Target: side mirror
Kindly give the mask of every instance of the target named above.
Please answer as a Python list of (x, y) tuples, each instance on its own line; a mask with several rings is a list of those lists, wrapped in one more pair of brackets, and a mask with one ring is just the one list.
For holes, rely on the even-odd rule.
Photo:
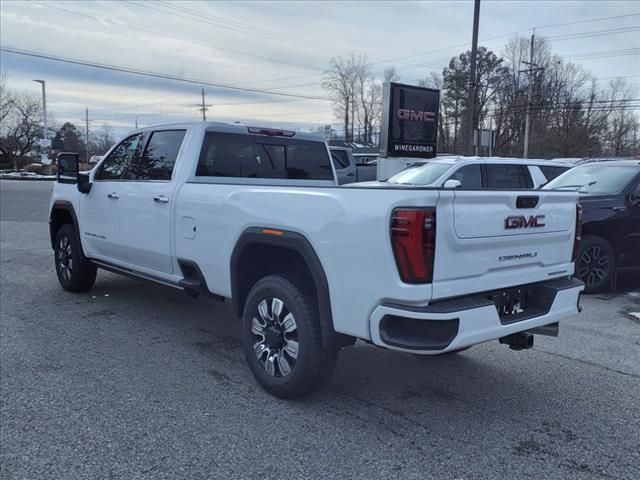
[(90, 181), (90, 177), (89, 173), (81, 173), (79, 172), (77, 176), (77, 187), (79, 192), (86, 194), (90, 192), (92, 185)]
[(462, 185), (460, 181), (454, 179), (450, 179), (444, 182), (443, 188), (448, 189), (456, 189), (460, 187)]
[(636, 207), (640, 206), (640, 191), (633, 191), (628, 194), (628, 201), (630, 205)]
[(56, 162), (57, 166), (57, 181), (60, 183), (69, 183), (73, 184), (77, 183), (77, 179), (79, 171), (79, 155), (76, 153), (61, 152), (57, 156)]

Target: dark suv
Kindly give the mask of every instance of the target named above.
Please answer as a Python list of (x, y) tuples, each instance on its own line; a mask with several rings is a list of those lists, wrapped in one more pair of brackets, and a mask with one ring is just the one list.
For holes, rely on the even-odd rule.
[(583, 209), (582, 239), (576, 262), (575, 275), (584, 281), (586, 293), (600, 292), (615, 284), (617, 274), (624, 270), (640, 270), (640, 162), (636, 160), (590, 163), (575, 167), (547, 184), (543, 189), (576, 190), (581, 194), (579, 201)]

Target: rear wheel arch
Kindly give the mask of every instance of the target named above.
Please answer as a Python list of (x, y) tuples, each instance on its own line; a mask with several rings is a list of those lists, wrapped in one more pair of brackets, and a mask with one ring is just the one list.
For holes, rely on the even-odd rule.
[(232, 303), (238, 316), (242, 318), (245, 301), (251, 289), (260, 279), (272, 274), (280, 274), (290, 279), (302, 289), (308, 291), (314, 300), (319, 316), (323, 344), (327, 347), (339, 347), (353, 344), (353, 338), (334, 332), (329, 287), (323, 267), (315, 251), (309, 241), (302, 235), (296, 232), (284, 231), (278, 235), (262, 233), (263, 228), (251, 227), (243, 232), (236, 243), (231, 258), (230, 272), (232, 299)]

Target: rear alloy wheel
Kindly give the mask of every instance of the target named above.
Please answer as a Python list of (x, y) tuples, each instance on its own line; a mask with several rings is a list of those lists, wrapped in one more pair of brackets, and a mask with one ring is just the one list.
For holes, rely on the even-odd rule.
[(583, 239), (579, 255), (576, 264), (576, 276), (582, 280), (585, 284), (585, 293), (595, 293), (603, 291), (611, 285), (611, 280), (614, 269), (614, 253), (612, 248), (606, 240), (597, 236), (588, 236)]
[(273, 395), (283, 398), (294, 398), (316, 391), (327, 381), (333, 372), (337, 361), (338, 351), (333, 349), (325, 349), (322, 344), (319, 317), (313, 296), (303, 292), (286, 277), (272, 275), (259, 280), (250, 291), (245, 304), (243, 316), (243, 350), (252, 373), (264, 389)]
[(253, 347), (256, 357), (261, 363), (266, 372), (275, 377), (283, 377), (290, 373), (297, 360), (298, 354), (297, 326), (294, 315), (286, 307), (281, 299), (275, 297), (263, 299), (258, 306), (258, 314), (252, 318), (252, 333), (254, 337), (254, 343)]
[(56, 237), (54, 251), (56, 272), (60, 285), (66, 290), (73, 292), (85, 292), (92, 288), (96, 278), (97, 269), (84, 258), (74, 227), (69, 224), (61, 226)]

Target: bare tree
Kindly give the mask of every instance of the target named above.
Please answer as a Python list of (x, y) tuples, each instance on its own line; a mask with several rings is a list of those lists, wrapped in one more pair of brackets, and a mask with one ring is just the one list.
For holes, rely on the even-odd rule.
[(638, 127), (638, 120), (633, 111), (629, 107), (629, 100), (637, 97), (638, 93), (637, 88), (630, 86), (622, 79), (616, 79), (609, 84), (609, 89), (608, 96), (610, 104), (609, 124), (606, 133), (607, 138), (606, 143), (607, 150), (617, 156), (629, 154), (633, 153), (636, 141), (634, 135)]
[(41, 106), (38, 98), (27, 94), (12, 94), (13, 98), (11, 106), (2, 123), (2, 127), (0, 135), (0, 162), (13, 162), (14, 169), (18, 170), (20, 160), (32, 152), (41, 134), (40, 117)]
[(395, 66), (391, 66), (386, 68), (385, 69), (383, 75), (384, 83), (395, 82), (399, 82), (401, 77), (398, 73)]
[(351, 113), (355, 100), (355, 91), (354, 64), (353, 57), (346, 59), (342, 57), (333, 57), (330, 61), (330, 66), (329, 70), (325, 72), (322, 86), (330, 92), (334, 102), (334, 108), (337, 115), (342, 116), (344, 122), (345, 136), (345, 140), (350, 140), (350, 127), (352, 127), (353, 121)]
[(94, 132), (92, 142), (93, 146), (93, 150), (99, 155), (103, 155), (115, 144), (115, 140), (113, 134), (113, 130), (111, 126), (107, 124), (103, 124), (98, 130)]
[(7, 90), (7, 84), (6, 73), (2, 72), (0, 75), (0, 125), (4, 124), (5, 119), (7, 118), (11, 111), (14, 106), (15, 100), (15, 95), (11, 92)]

